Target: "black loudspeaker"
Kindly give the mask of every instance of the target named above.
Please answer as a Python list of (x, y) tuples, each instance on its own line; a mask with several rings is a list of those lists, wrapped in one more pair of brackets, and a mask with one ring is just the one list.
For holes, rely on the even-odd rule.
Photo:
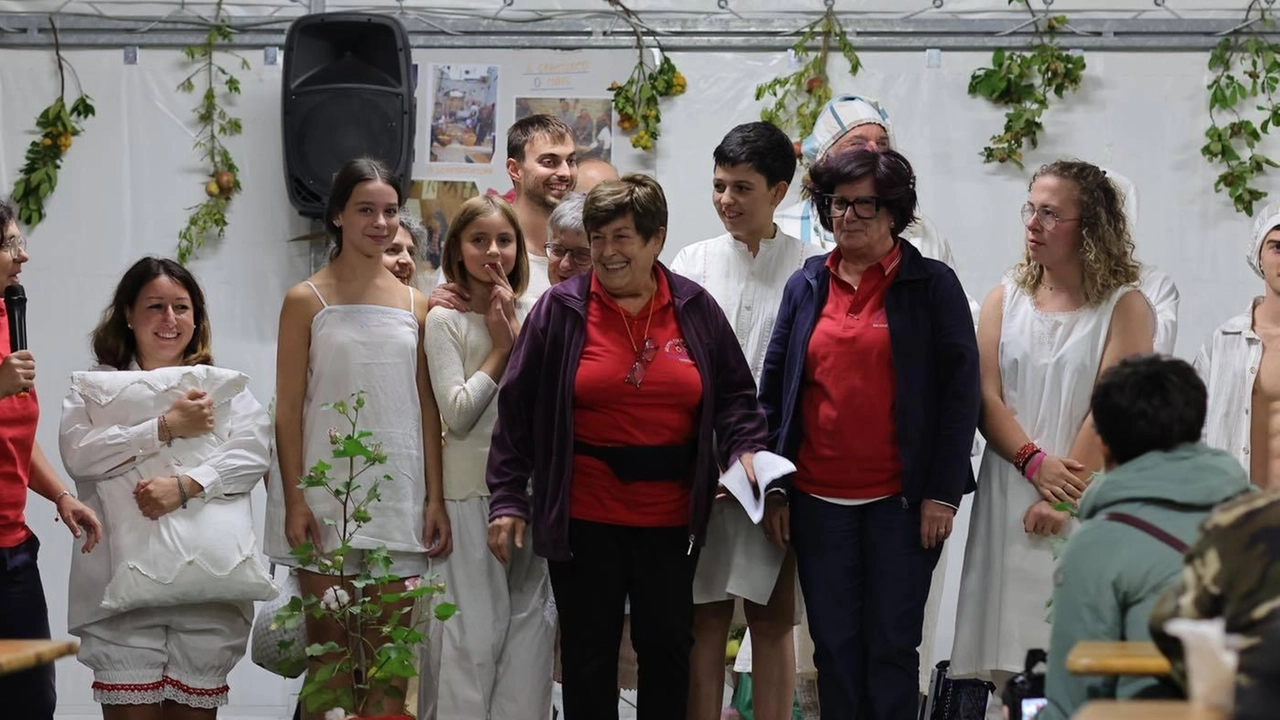
[(292, 204), (303, 216), (322, 218), (334, 175), (346, 161), (365, 155), (382, 160), (402, 178), (401, 196), (405, 196), (409, 188), (415, 126), (415, 84), (408, 33), (395, 17), (363, 13), (322, 13), (301, 16), (288, 29), (284, 54), (282, 100), (283, 137), (287, 193)]

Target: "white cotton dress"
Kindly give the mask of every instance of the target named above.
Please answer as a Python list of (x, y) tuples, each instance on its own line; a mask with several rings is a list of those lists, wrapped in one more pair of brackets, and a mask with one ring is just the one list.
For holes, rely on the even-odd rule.
[[(307, 282), (324, 306), (312, 319), (303, 433), (304, 473), (321, 458), (335, 466), (329, 473), (339, 482), (347, 479), (346, 465), (333, 461), (328, 429), (350, 430), (343, 418), (325, 404), (351, 400), (352, 393), (365, 391), (365, 403), (358, 420), (360, 429), (370, 431), (387, 456), (387, 464), (378, 467), (377, 474), (392, 476), (378, 487), (381, 500), (370, 505), (371, 521), (355, 532), (351, 547), (366, 550), (384, 546), (393, 553), (393, 572), (406, 576), (419, 575), (426, 564), (422, 539), (426, 494), (420, 405), (416, 379), (419, 336), (412, 289), (407, 287), (404, 308), (364, 304), (330, 305), (310, 282)], [(277, 462), (269, 485), (264, 550), (274, 562), (295, 567), (284, 532), (285, 516), (283, 491)], [(319, 523), (323, 546), (327, 551), (338, 546), (338, 530), (323, 523), (328, 517), (342, 524), (342, 505), (323, 489), (305, 489), (305, 498)]]
[[(1047, 602), (1052, 593), (1055, 564), (1050, 538), (1026, 533), (1023, 524), (1024, 512), (1041, 497), (1035, 487), (988, 445), (983, 458), (974, 499), (960, 591), (950, 675), (989, 675), (993, 670), (1022, 672), (1028, 648), (1048, 648), (1050, 633)], [(1112, 316), (1119, 298), (1135, 288), (1119, 288), (1097, 306), (1066, 312), (1040, 312), (1031, 298), (1007, 276), (1002, 282), (1004, 295), (999, 358), (1003, 400), (1032, 441), (1052, 455), (1067, 455), (1087, 415)]]

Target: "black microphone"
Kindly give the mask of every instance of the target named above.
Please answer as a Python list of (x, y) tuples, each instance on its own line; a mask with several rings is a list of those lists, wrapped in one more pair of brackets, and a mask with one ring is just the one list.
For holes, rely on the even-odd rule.
[(23, 286), (19, 284), (6, 286), (4, 293), (5, 308), (8, 316), (10, 352), (14, 352), (27, 349), (26, 310), (27, 300)]

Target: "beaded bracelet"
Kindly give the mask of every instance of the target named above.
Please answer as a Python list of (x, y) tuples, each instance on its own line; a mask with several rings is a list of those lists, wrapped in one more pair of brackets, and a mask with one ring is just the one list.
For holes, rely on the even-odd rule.
[(173, 434), (163, 413), (159, 418), (158, 416), (159, 432), (162, 441), (165, 445), (170, 447), (172, 446)]
[(1042, 450), (1033, 442), (1027, 442), (1019, 448), (1014, 457), (1013, 464), (1020, 474), (1024, 471), (1027, 465), (1034, 456)]

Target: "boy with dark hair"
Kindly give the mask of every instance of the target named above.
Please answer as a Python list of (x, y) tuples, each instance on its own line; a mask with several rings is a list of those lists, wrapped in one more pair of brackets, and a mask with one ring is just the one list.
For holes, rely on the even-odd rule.
[(1128, 357), (1104, 373), (1094, 389), (1091, 401), (1092, 418), (1103, 445), (1105, 472), (1083, 497), (1078, 511), (1083, 523), (1070, 537), (1056, 573), (1045, 707), (1038, 720), (1066, 720), (1087, 700), (1161, 695), (1162, 689), (1154, 677), (1074, 676), (1065, 669), (1066, 655), (1079, 640), (1149, 640), (1148, 619), (1161, 593), (1179, 578), (1183, 552), (1215, 505), (1251, 489), (1247, 474), (1231, 455), (1200, 443), (1207, 408), (1207, 390), (1192, 366), (1179, 359), (1156, 355)]
[[(735, 126), (715, 149), (712, 201), (727, 233), (681, 249), (670, 269), (699, 283), (714, 297), (733, 326), (757, 384), (784, 285), (807, 257), (825, 252), (819, 245), (807, 245), (779, 230), (772, 215), (786, 194), (797, 167), (792, 141), (772, 123), (756, 122)], [(791, 717), (795, 682), (794, 626), (796, 614), (794, 555), (767, 542), (761, 527), (753, 524), (741, 506), (728, 497), (715, 503), (694, 582), (694, 646), (691, 656), (689, 720), (719, 719), (722, 706), (724, 649), (738, 598), (742, 598), (753, 651), (753, 710), (759, 720), (784, 720)]]

